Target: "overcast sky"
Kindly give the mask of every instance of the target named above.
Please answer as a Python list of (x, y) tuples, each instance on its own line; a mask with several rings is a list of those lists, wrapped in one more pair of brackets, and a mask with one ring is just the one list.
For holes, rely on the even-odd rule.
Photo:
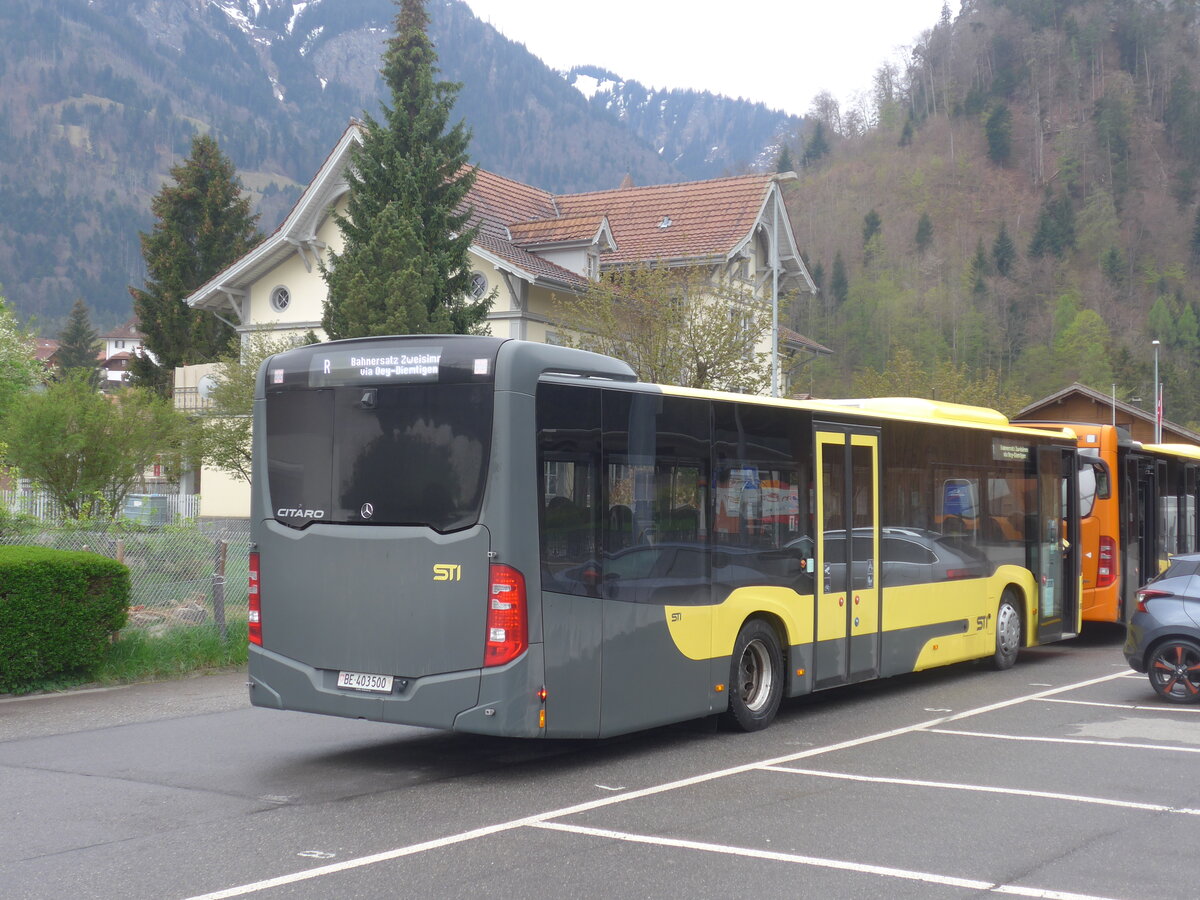
[[(554, 69), (566, 70), (576, 65), (593, 64), (656, 89), (689, 88), (757, 101), (795, 115), (807, 114), (814, 94), (829, 89), (846, 108), (857, 92), (869, 90), (874, 70), (938, 21), (944, 0), (665, 0), (465, 0), (474, 13), (510, 39), (520, 43)], [(958, 14), (959, 0), (949, 0), (952, 13)]]

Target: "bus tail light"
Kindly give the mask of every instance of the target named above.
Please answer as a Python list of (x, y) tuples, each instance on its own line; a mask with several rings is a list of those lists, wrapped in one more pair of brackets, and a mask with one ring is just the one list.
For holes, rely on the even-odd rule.
[(524, 577), (518, 570), (504, 564), (491, 564), (490, 571), (484, 667), (506, 664), (521, 655), (528, 647), (527, 599)]
[(251, 644), (262, 646), (260, 595), (259, 590), (260, 556), (258, 551), (251, 551), (249, 556), (248, 611), (248, 637)]
[(1116, 581), (1116, 543), (1114, 538), (1102, 535), (1099, 539), (1098, 552), (1098, 565), (1096, 581), (1096, 587), (1108, 587)]

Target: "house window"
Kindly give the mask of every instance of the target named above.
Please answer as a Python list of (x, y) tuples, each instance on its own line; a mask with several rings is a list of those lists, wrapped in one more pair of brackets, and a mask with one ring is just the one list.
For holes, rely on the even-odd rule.
[(586, 277), (592, 281), (598, 281), (600, 272), (599, 259), (599, 254), (593, 251), (587, 252), (586, 271)]
[(277, 312), (284, 312), (288, 307), (290, 303), (290, 295), (289, 290), (283, 285), (275, 287), (271, 292), (270, 297), (270, 305), (273, 310)]
[(475, 271), (471, 274), (469, 291), (470, 295), (473, 300), (480, 300), (485, 296), (488, 290), (488, 280), (482, 272)]

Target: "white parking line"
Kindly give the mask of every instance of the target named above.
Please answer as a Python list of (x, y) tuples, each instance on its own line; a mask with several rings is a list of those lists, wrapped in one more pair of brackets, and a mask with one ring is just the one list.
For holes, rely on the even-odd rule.
[[(852, 748), (902, 735), (932, 730), (935, 726), (1098, 684), (1122, 677), (1123, 673), (1115, 673), (1026, 695), (876, 734), (802, 751), (771, 759), (744, 764), (646, 788), (608, 796), (567, 807), (395, 849), (194, 896), (187, 900), (223, 900), (355, 869), (524, 827), (537, 825), (555, 819), (749, 772), (768, 766), (783, 764), (814, 756)], [(1040, 894), (1031, 896), (1083, 896)]]
[(1166, 751), (1171, 752), (1200, 753), (1200, 747), (1185, 747), (1127, 742), (1091, 740), (1072, 738), (1060, 738), (1036, 736), (1009, 735), (935, 728), (927, 728), (927, 733), (985, 738), (1001, 740), (1069, 744)]
[(540, 822), (533, 827), (654, 846), (696, 850), (720, 854), (738, 856), (917, 881), (972, 890), (1038, 898), (1056, 898), (1060, 900), (1103, 900), (1097, 896), (1009, 885), (945, 875), (831, 859), (656, 836), (643, 835), (551, 822)]
[(1165, 713), (1190, 713), (1195, 714), (1200, 713), (1200, 706), (1167, 705), (1145, 706), (1143, 705), (1074, 700), (1058, 698), (1040, 698), (1041, 702), (1102, 707), (1131, 710), (1150, 711)]
[(870, 776), (776, 765), (761, 767), (766, 770), (790, 774), (813, 776), (861, 782), (947, 789), (1076, 802), (1148, 811), (1200, 816), (1200, 809), (1180, 808), (1163, 805), (1062, 793), (988, 786), (875, 776)]

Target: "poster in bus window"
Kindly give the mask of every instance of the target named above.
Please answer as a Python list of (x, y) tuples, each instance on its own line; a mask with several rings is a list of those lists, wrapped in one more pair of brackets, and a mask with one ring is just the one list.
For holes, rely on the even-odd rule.
[(973, 525), (976, 515), (975, 484), (971, 480), (951, 478), (943, 481), (942, 514), (940, 524), (942, 533), (964, 535), (969, 525)]
[(719, 479), (713, 492), (715, 513), (714, 520), (714, 531), (721, 534), (737, 534), (740, 530), (740, 518), (742, 487), (741, 481), (733, 477), (733, 470), (727, 470)]
[(740, 516), (745, 523), (747, 532), (754, 532), (760, 529), (763, 516), (762, 491), (762, 486), (757, 467), (746, 467), (739, 470), (734, 470), (734, 482), (741, 484)]

